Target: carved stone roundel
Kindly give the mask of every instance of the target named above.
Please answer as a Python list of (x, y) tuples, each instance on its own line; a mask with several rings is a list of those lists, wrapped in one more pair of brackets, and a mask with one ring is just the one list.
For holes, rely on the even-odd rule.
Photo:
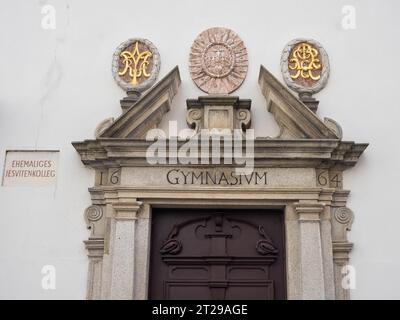
[(211, 94), (227, 94), (232, 92), (239, 88), (246, 76), (248, 68), (248, 59), (247, 50), (243, 42), (235, 32), (227, 28), (215, 27), (203, 31), (195, 40), (191, 48), (189, 63), (190, 74), (193, 80), (200, 89), (205, 92)]

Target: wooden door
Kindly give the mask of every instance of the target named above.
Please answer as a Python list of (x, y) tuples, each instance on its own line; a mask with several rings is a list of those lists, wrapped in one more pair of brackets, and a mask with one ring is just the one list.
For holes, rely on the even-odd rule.
[(250, 210), (170, 209), (153, 209), (152, 221), (151, 252), (149, 291), (149, 299), (230, 300), (240, 299), (255, 300), (286, 299), (285, 279), (285, 261), (283, 213), (280, 211)]

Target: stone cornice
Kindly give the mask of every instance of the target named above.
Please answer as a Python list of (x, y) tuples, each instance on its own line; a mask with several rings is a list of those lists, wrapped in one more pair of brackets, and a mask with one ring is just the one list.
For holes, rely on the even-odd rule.
[[(254, 142), (254, 161), (256, 167), (323, 167), (327, 168), (336, 167), (343, 169), (354, 166), (367, 146), (367, 144), (357, 144), (353, 142), (344, 142), (337, 140), (330, 140), (326, 139), (318, 140), (302, 139), (292, 140), (257, 138)], [(86, 140), (82, 142), (73, 142), (72, 144), (79, 153), (84, 164), (94, 168), (99, 167), (132, 166), (150, 166), (147, 161), (146, 156), (146, 152), (148, 148), (153, 142), (142, 139), (132, 139), (100, 138), (96, 140)], [(178, 141), (178, 148), (187, 142), (188, 141)], [(223, 158), (221, 164), (212, 166), (230, 166), (223, 164)], [(208, 166), (199, 164), (193, 166), (202, 167)], [(168, 139), (166, 142), (166, 149), (169, 145)], [(245, 154), (245, 146), (243, 146), (243, 154)], [(221, 147), (225, 144), (221, 140)]]

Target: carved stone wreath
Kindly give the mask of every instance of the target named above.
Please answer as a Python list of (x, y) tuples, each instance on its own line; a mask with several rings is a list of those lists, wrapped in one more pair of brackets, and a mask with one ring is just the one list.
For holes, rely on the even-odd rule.
[[(320, 91), (325, 87), (329, 77), (330, 69), (328, 56), (325, 50), (320, 43), (312, 39), (297, 38), (291, 41), (286, 45), (282, 53), (280, 64), (281, 64), (281, 70), (284, 80), (288, 87), (300, 94), (306, 94), (311, 95), (316, 93)], [(307, 84), (298, 82), (293, 79), (290, 67), (292, 56), (292, 52), (300, 43), (306, 43), (312, 48), (316, 50), (318, 54), (318, 62), (320, 65), (320, 70), (318, 70), (318, 80), (310, 81)]]
[(214, 94), (227, 94), (232, 92), (239, 88), (246, 76), (248, 68), (248, 59), (247, 50), (243, 42), (235, 32), (227, 28), (215, 27), (203, 31), (195, 40), (192, 46), (189, 61), (189, 69), (192, 79), (201, 90), (207, 93)]
[[(155, 82), (159, 73), (161, 61), (159, 53), (156, 47), (149, 40), (140, 38), (132, 38), (120, 44), (117, 48), (113, 55), (112, 68), (112, 73), (115, 80), (120, 87), (126, 91), (134, 91), (143, 92), (152, 86)], [(142, 58), (147, 57), (147, 60), (141, 59), (136, 55), (136, 58), (139, 58), (139, 64), (138, 69), (142, 66), (146, 67), (145, 74), (143, 73), (137, 78), (137, 82), (134, 86), (127, 75), (121, 75), (121, 71), (123, 72), (124, 67), (121, 55), (126, 51), (134, 53), (136, 42), (138, 45), (139, 53), (149, 52), (150, 53)]]

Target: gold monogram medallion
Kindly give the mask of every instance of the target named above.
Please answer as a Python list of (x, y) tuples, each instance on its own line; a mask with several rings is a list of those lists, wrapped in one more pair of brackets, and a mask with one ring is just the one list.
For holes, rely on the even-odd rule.
[(119, 85), (127, 91), (132, 90), (139, 91), (143, 91), (150, 87), (154, 82), (158, 74), (160, 65), (160, 58), (157, 50), (151, 42), (145, 39), (135, 38), (137, 39), (131, 39), (123, 43), (119, 46), (114, 54), (113, 65), (113, 75)]
[(324, 88), (328, 79), (330, 70), (328, 56), (321, 44), (312, 39), (294, 39), (286, 45), (283, 51), (281, 59), (281, 70), (286, 84), (293, 90), (300, 94), (312, 95), (318, 92)]

